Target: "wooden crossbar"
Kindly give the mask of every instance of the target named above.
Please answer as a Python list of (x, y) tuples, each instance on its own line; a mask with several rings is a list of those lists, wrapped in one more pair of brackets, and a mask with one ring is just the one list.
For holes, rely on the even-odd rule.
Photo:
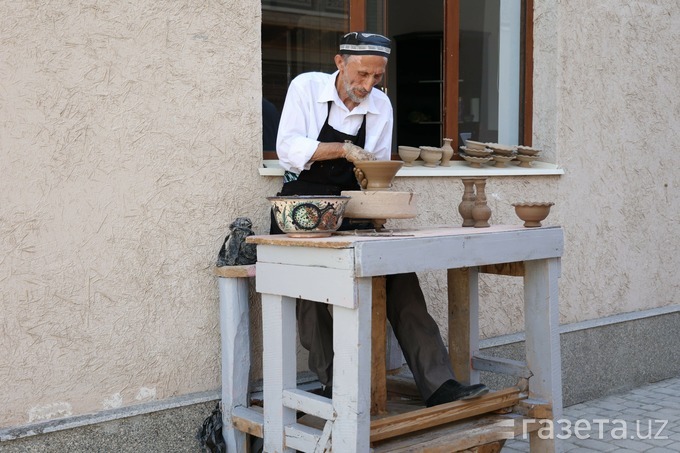
[(250, 265), (243, 265), (227, 266), (215, 267), (213, 271), (214, 275), (225, 278), (242, 278), (255, 277), (256, 273), (256, 264)]
[(532, 374), (525, 362), (503, 358), (487, 356), (479, 354), (472, 357), (471, 362), (474, 369), (481, 371), (486, 371), (529, 379), (532, 375)]
[(248, 408), (241, 406), (236, 406), (232, 412), (232, 423), (235, 428), (240, 431), (260, 438), (264, 438), (264, 430), (263, 432), (264, 420), (263, 415), (260, 408), (256, 406), (252, 406)]
[(525, 271), (524, 268), (524, 262), (512, 262), (510, 263), (495, 264), (489, 265), (484, 265), (479, 267), (479, 272), (484, 273), (501, 275), (512, 276), (524, 276)]

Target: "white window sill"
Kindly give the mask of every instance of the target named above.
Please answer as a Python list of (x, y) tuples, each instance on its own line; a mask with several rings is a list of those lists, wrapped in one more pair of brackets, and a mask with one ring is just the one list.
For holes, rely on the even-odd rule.
[[(511, 163), (505, 168), (500, 168), (484, 165), (480, 168), (473, 168), (467, 162), (461, 161), (451, 161), (451, 167), (424, 167), (422, 161), (416, 161), (412, 167), (402, 167), (396, 175), (398, 177), (466, 177), (489, 176), (530, 176), (563, 175), (565, 170), (554, 164), (543, 162), (533, 162), (531, 168), (520, 167), (515, 163)], [(277, 160), (263, 160), (262, 167), (258, 168), (260, 176), (283, 176), (284, 171)]]

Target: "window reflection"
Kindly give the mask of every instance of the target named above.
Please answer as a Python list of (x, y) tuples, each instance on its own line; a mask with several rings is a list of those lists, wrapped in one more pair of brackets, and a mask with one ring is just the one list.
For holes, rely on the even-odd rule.
[(265, 143), (265, 151), (270, 151), (267, 144), (271, 142), (271, 133), (275, 136), (278, 114), (282, 109), (288, 85), (293, 78), (302, 72), (315, 71), (331, 73), (335, 71), (334, 57), (341, 37), (349, 27), (348, 0), (262, 0), (262, 26), (261, 31), (262, 43), (263, 105), (263, 132), (270, 135), (262, 138)]
[(506, 1), (494, 0), (461, 0), (460, 5), (459, 103), (458, 108), (459, 133), (462, 139), (466, 137), (485, 142), (497, 142), (507, 144), (519, 144), (520, 84), (521, 0)]

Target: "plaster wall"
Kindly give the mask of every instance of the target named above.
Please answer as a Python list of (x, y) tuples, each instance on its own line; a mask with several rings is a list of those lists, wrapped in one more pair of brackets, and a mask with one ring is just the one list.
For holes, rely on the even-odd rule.
[[(561, 310), (564, 323), (680, 303), (680, 285), (676, 276), (680, 250), (677, 228), (680, 217), (680, 103), (677, 94), (680, 89), (680, 3), (673, 0), (634, 1), (604, 0), (593, 2), (579, 0), (557, 2), (557, 51), (548, 56), (548, 49), (542, 49), (544, 60), (555, 59), (549, 66), (558, 68), (554, 81), (557, 103), (551, 127), (535, 129), (536, 143), (552, 146), (550, 136), (555, 136), (554, 149), (558, 162), (567, 172), (558, 185), (559, 220), (565, 227), (566, 252), (561, 283)], [(540, 49), (544, 35), (534, 38)], [(541, 78), (542, 66), (537, 66), (536, 77)], [(540, 103), (542, 92), (537, 92), (534, 99)], [(543, 19), (539, 9), (536, 16), (538, 23)]]
[(261, 157), (260, 3), (247, 0), (195, 2), (118, 1), (42, 2), (18, 1), (0, 3), (0, 259), (0, 428), (85, 413), (220, 387), (218, 295), (211, 269), (231, 221), (241, 215), (264, 220), (266, 197), (275, 188), (256, 176)]
[[(229, 224), (236, 216), (250, 216), (259, 234), (268, 228), (268, 206), (264, 197), (276, 192), (281, 179), (257, 176), (261, 155), (260, 3), (247, 0), (171, 3), (110, 1), (38, 3), (21, 1), (0, 3), (0, 287), (0, 428), (135, 404), (219, 387), (219, 342), (217, 294), (211, 268)], [(518, 223), (510, 203), (525, 198), (557, 201), (547, 222), (564, 226), (566, 244), (560, 284), (561, 322), (566, 323), (679, 303), (677, 278), (679, 239), (672, 232), (680, 217), (679, 185), (680, 87), (680, 5), (674, 0), (625, 1), (621, 0), (535, 0), (534, 144), (544, 149), (545, 158), (566, 168), (562, 177), (493, 177), (486, 184), (494, 223)], [(522, 330), (521, 281), (508, 277), (482, 276), (480, 329), (484, 338)], [(460, 223), (456, 208), (463, 192), (459, 178), (397, 178), (396, 190), (414, 190), (421, 195), (421, 213), (416, 220), (395, 222), (394, 226)], [(425, 293), (436, 319), (445, 319), (444, 272), (421, 274)]]

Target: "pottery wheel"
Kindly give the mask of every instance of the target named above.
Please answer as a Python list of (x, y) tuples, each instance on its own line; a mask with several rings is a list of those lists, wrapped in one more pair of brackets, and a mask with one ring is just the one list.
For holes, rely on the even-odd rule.
[(403, 219), (416, 217), (417, 211), (415, 202), (417, 197), (415, 193), (411, 192), (383, 191), (368, 191), (343, 191), (342, 195), (351, 197), (347, 205), (344, 213), (344, 217), (362, 219)]

